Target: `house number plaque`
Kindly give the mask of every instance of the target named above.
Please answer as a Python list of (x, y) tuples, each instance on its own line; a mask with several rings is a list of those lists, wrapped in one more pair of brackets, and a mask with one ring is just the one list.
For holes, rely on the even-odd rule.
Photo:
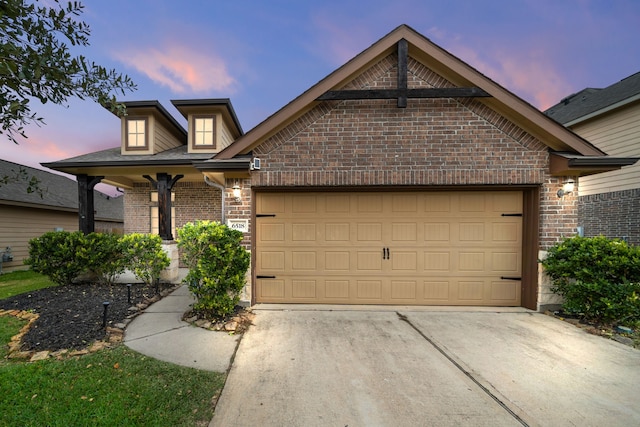
[(239, 231), (243, 233), (248, 233), (249, 231), (249, 220), (247, 219), (228, 219), (227, 222), (227, 226), (232, 229), (235, 230)]

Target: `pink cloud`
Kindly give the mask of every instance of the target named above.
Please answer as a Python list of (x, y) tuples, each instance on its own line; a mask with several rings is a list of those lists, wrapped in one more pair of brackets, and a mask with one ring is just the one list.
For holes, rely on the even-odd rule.
[(553, 63), (553, 59), (545, 54), (545, 50), (520, 45), (516, 48), (491, 51), (483, 51), (484, 57), (480, 57), (475, 49), (461, 44), (457, 43), (449, 48), (452, 53), (488, 77), (541, 110), (545, 110), (558, 102), (571, 92), (571, 86), (562, 75), (558, 69), (558, 65)]
[(334, 16), (326, 15), (318, 15), (313, 18), (314, 25), (318, 30), (318, 34), (321, 34), (321, 39), (317, 40), (315, 49), (319, 50), (324, 57), (334, 63), (341, 65), (351, 59), (371, 44), (373, 39), (370, 29), (362, 25), (359, 26), (352, 22), (348, 25), (344, 25), (340, 22), (336, 21)]
[(117, 59), (146, 75), (155, 82), (168, 87), (175, 93), (202, 92), (214, 90), (232, 92), (236, 81), (231, 77), (223, 60), (212, 53), (197, 49), (193, 46), (172, 44), (162, 49), (146, 48), (142, 47), (121, 51), (115, 54)]

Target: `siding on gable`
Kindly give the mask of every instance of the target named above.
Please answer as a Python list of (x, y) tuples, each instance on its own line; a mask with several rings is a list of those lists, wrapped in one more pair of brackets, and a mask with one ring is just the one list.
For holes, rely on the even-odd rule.
[[(636, 103), (622, 111), (614, 111), (593, 120), (573, 126), (572, 130), (597, 146), (611, 156), (632, 157), (640, 156), (640, 103)], [(584, 196), (608, 192), (615, 192), (640, 188), (640, 164), (636, 164), (618, 170), (580, 178), (580, 195)]]
[(215, 137), (219, 138), (217, 142), (217, 146), (215, 151), (218, 152), (230, 145), (234, 141), (234, 137), (229, 128), (225, 122), (220, 114), (217, 115), (218, 123), (218, 130), (219, 128), (218, 135)]
[(155, 123), (155, 130), (154, 134), (153, 147), (154, 153), (164, 152), (163, 151), (184, 145), (179, 141), (164, 127), (156, 120)]

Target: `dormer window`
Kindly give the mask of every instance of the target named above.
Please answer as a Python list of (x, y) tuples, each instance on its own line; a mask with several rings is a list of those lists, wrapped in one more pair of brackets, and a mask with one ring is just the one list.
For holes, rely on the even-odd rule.
[(192, 135), (192, 149), (210, 149), (215, 148), (216, 144), (215, 136), (216, 128), (216, 119), (214, 115), (193, 116)]
[(146, 118), (128, 118), (126, 122), (126, 145), (127, 149), (142, 150), (148, 149), (148, 122)]

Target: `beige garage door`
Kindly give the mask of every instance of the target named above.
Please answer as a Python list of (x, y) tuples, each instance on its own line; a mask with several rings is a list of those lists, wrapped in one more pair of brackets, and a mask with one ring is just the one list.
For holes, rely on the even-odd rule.
[(522, 193), (513, 191), (486, 192), (304, 193), (257, 193), (256, 208), (256, 301), (276, 303), (377, 304), (518, 306), (521, 298), (522, 240)]

